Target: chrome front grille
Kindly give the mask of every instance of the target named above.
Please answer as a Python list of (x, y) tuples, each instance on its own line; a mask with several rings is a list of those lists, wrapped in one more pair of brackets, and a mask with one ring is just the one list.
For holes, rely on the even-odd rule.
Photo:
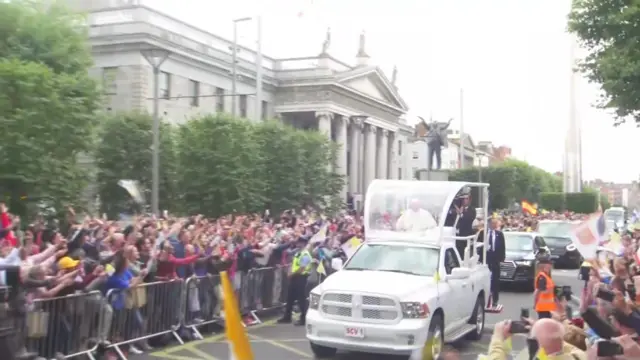
[(500, 264), (500, 278), (506, 278), (510, 279), (514, 276), (516, 268), (515, 264), (512, 262), (503, 262), (501, 263)]
[(324, 296), (324, 300), (333, 302), (346, 303), (351, 303), (353, 295), (347, 294), (333, 293), (329, 293)]
[(323, 305), (322, 307), (322, 311), (327, 314), (330, 315), (342, 317), (352, 317), (352, 309), (348, 307), (335, 306), (329, 305)]
[(401, 315), (400, 306), (394, 299), (380, 296), (338, 293), (326, 293), (321, 297), (320, 308), (322, 313), (326, 316), (341, 319), (360, 320), (364, 322), (387, 323), (397, 320)]
[(362, 304), (365, 305), (387, 306), (391, 306), (391, 307), (395, 306), (395, 302), (393, 299), (380, 297), (366, 296), (362, 296)]

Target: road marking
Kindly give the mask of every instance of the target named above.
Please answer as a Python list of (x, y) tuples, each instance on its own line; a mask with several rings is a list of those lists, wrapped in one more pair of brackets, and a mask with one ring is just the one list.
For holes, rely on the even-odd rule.
[[(200, 359), (195, 359), (192, 357), (181, 356), (177, 355), (169, 354), (160, 354), (154, 353), (150, 355), (153, 357), (154, 357), (166, 359), (181, 360), (202, 360)], [(204, 360), (206, 359), (201, 359)]]
[[(305, 338), (302, 338), (298, 339), (259, 339), (261, 340), (255, 339), (249, 339), (250, 343), (267, 343), (270, 341), (275, 341), (285, 343), (292, 343), (307, 342), (309, 341)], [(215, 344), (226, 343), (226, 340), (217, 340), (219, 341), (213, 341), (209, 343)]]
[(187, 349), (187, 351), (191, 352), (205, 360), (220, 360), (213, 356), (203, 351), (196, 347), (192, 347), (192, 348)]
[(249, 338), (252, 338), (257, 340), (261, 340), (271, 345), (281, 348), (297, 355), (305, 357), (305, 358), (309, 359), (313, 358), (313, 356), (301, 350), (292, 347), (285, 344), (281, 342), (264, 338), (261, 337), (256, 335), (250, 334), (248, 334)]
[[(186, 343), (182, 345), (177, 345), (170, 347), (165, 350), (161, 350), (156, 352), (151, 353), (151, 355), (163, 358), (167, 358), (171, 359), (173, 357), (166, 357), (168, 356), (172, 356), (171, 354), (178, 351), (183, 350), (187, 350), (202, 344), (214, 343), (214, 342), (223, 340), (226, 336), (224, 332), (217, 334), (213, 334), (209, 336), (202, 340), (198, 340)], [(256, 325), (251, 326), (247, 328), (247, 333), (253, 329), (257, 329), (274, 325), (278, 319), (271, 319), (273, 320), (268, 320)]]

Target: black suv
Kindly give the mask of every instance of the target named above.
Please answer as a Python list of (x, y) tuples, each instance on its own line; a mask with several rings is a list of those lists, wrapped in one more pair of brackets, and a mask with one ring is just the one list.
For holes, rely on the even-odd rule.
[(572, 244), (571, 233), (573, 229), (580, 222), (565, 220), (543, 220), (538, 223), (537, 231), (544, 239), (550, 251), (551, 259), (555, 266), (560, 267), (564, 267), (579, 268), (583, 260), (580, 254), (575, 247), (567, 247)]
[(504, 231), (505, 243), (505, 261), (500, 264), (500, 281), (504, 283), (508, 283), (523, 287), (528, 291), (533, 291), (536, 266), (536, 256), (541, 252), (549, 252), (544, 240), (539, 234), (530, 232), (516, 232)]

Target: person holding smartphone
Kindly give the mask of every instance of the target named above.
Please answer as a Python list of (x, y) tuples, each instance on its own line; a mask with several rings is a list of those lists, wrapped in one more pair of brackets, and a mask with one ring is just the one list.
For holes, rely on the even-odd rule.
[(538, 274), (536, 275), (534, 297), (534, 308), (538, 315), (538, 319), (547, 318), (551, 318), (553, 312), (557, 311), (557, 307), (555, 295), (555, 285), (551, 277), (551, 269), (552, 265), (550, 257), (546, 253), (538, 257)]

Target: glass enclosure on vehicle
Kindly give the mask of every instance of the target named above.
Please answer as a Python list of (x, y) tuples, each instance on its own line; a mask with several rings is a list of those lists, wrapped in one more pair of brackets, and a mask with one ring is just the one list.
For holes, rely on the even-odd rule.
[[(463, 194), (469, 194), (471, 188), (479, 185), (459, 182), (430, 181), (375, 180), (368, 186), (364, 210), (365, 232), (367, 238), (374, 239), (420, 240), (435, 241), (441, 240), (446, 221), (448, 227), (453, 227), (453, 222), (448, 214), (456, 215), (455, 206), (460, 206)], [(449, 230), (449, 238), (455, 235), (455, 230)]]

